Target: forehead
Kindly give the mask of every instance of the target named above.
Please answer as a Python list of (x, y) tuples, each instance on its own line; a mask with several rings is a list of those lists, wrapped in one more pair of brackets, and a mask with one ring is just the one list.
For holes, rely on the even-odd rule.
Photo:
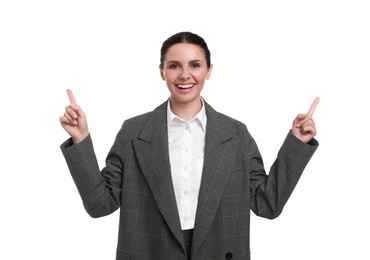
[(179, 43), (172, 45), (167, 51), (165, 57), (165, 62), (168, 61), (174, 61), (172, 60), (179, 61), (200, 60), (206, 60), (204, 50), (199, 46), (195, 44), (185, 43)]

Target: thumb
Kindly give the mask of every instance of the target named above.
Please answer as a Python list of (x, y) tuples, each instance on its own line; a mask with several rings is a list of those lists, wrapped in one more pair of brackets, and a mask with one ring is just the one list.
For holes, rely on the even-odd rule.
[(306, 118), (307, 115), (305, 114), (298, 114), (296, 118), (294, 119), (293, 123), (293, 127), (299, 127), (301, 126), (300, 121)]
[(85, 115), (81, 107), (77, 105), (72, 104), (68, 106), (70, 107), (70, 108), (76, 112), (78, 118), (85, 118)]

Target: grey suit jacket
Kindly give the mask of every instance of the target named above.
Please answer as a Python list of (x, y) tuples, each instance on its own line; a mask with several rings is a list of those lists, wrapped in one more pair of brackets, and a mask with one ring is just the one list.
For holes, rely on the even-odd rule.
[[(69, 138), (61, 147), (63, 153), (86, 210), (93, 217), (100, 217), (111, 213), (120, 208), (120, 223), (116, 259), (146, 259), (151, 260), (186, 259), (186, 255), (171, 175), (168, 146), (167, 123), (167, 101), (153, 111), (130, 119), (124, 122), (106, 159), (106, 165), (100, 172), (90, 136), (75, 146)], [(191, 260), (222, 259), (250, 259), (249, 237), (250, 217), (250, 208), (256, 215), (272, 219), (279, 215), (298, 181), (305, 167), (318, 146), (318, 142), (314, 139), (308, 144), (303, 143), (289, 132), (268, 175), (265, 172), (262, 159), (256, 144), (244, 124), (217, 112), (205, 102), (207, 115), (206, 138), (204, 164), (195, 223), (191, 256)]]

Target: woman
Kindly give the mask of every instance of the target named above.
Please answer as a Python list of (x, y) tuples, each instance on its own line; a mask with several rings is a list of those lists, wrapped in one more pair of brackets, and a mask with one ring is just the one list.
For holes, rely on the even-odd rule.
[(95, 155), (85, 116), (82, 110), (77, 104), (71, 91), (67, 90), (70, 102), (60, 120), (63, 127), (71, 137), (61, 147), (87, 212), (93, 217), (105, 216), (120, 208), (120, 223), (116, 259), (250, 259), (249, 237), (250, 209), (257, 215), (272, 219), (279, 215), (292, 192), (305, 167), (318, 146), (318, 142), (314, 138), (316, 130), (312, 116), (318, 101), (318, 97), (313, 103), (308, 113), (298, 115), (294, 120), (291, 128), (268, 175), (265, 172), (261, 157), (256, 144), (243, 123), (215, 111), (200, 95), (205, 82), (210, 77), (212, 70), (209, 48), (203, 38), (190, 32), (182, 32), (169, 37), (161, 47), (160, 74), (170, 92), (170, 98), (153, 111), (127, 120), (123, 124), (107, 157), (105, 167), (100, 171)]

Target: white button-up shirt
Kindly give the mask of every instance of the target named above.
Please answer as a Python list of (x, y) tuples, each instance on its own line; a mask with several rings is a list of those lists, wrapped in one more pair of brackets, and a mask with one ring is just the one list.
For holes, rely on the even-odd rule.
[(168, 127), (168, 131), (169, 153), (172, 177), (181, 226), (183, 230), (192, 229), (194, 228), (196, 212), (201, 181), (204, 159), (205, 136), (207, 117), (205, 111), (204, 101), (202, 99), (202, 107), (199, 113), (193, 119), (186, 121), (173, 114), (170, 108), (170, 100), (168, 103), (167, 113)]

